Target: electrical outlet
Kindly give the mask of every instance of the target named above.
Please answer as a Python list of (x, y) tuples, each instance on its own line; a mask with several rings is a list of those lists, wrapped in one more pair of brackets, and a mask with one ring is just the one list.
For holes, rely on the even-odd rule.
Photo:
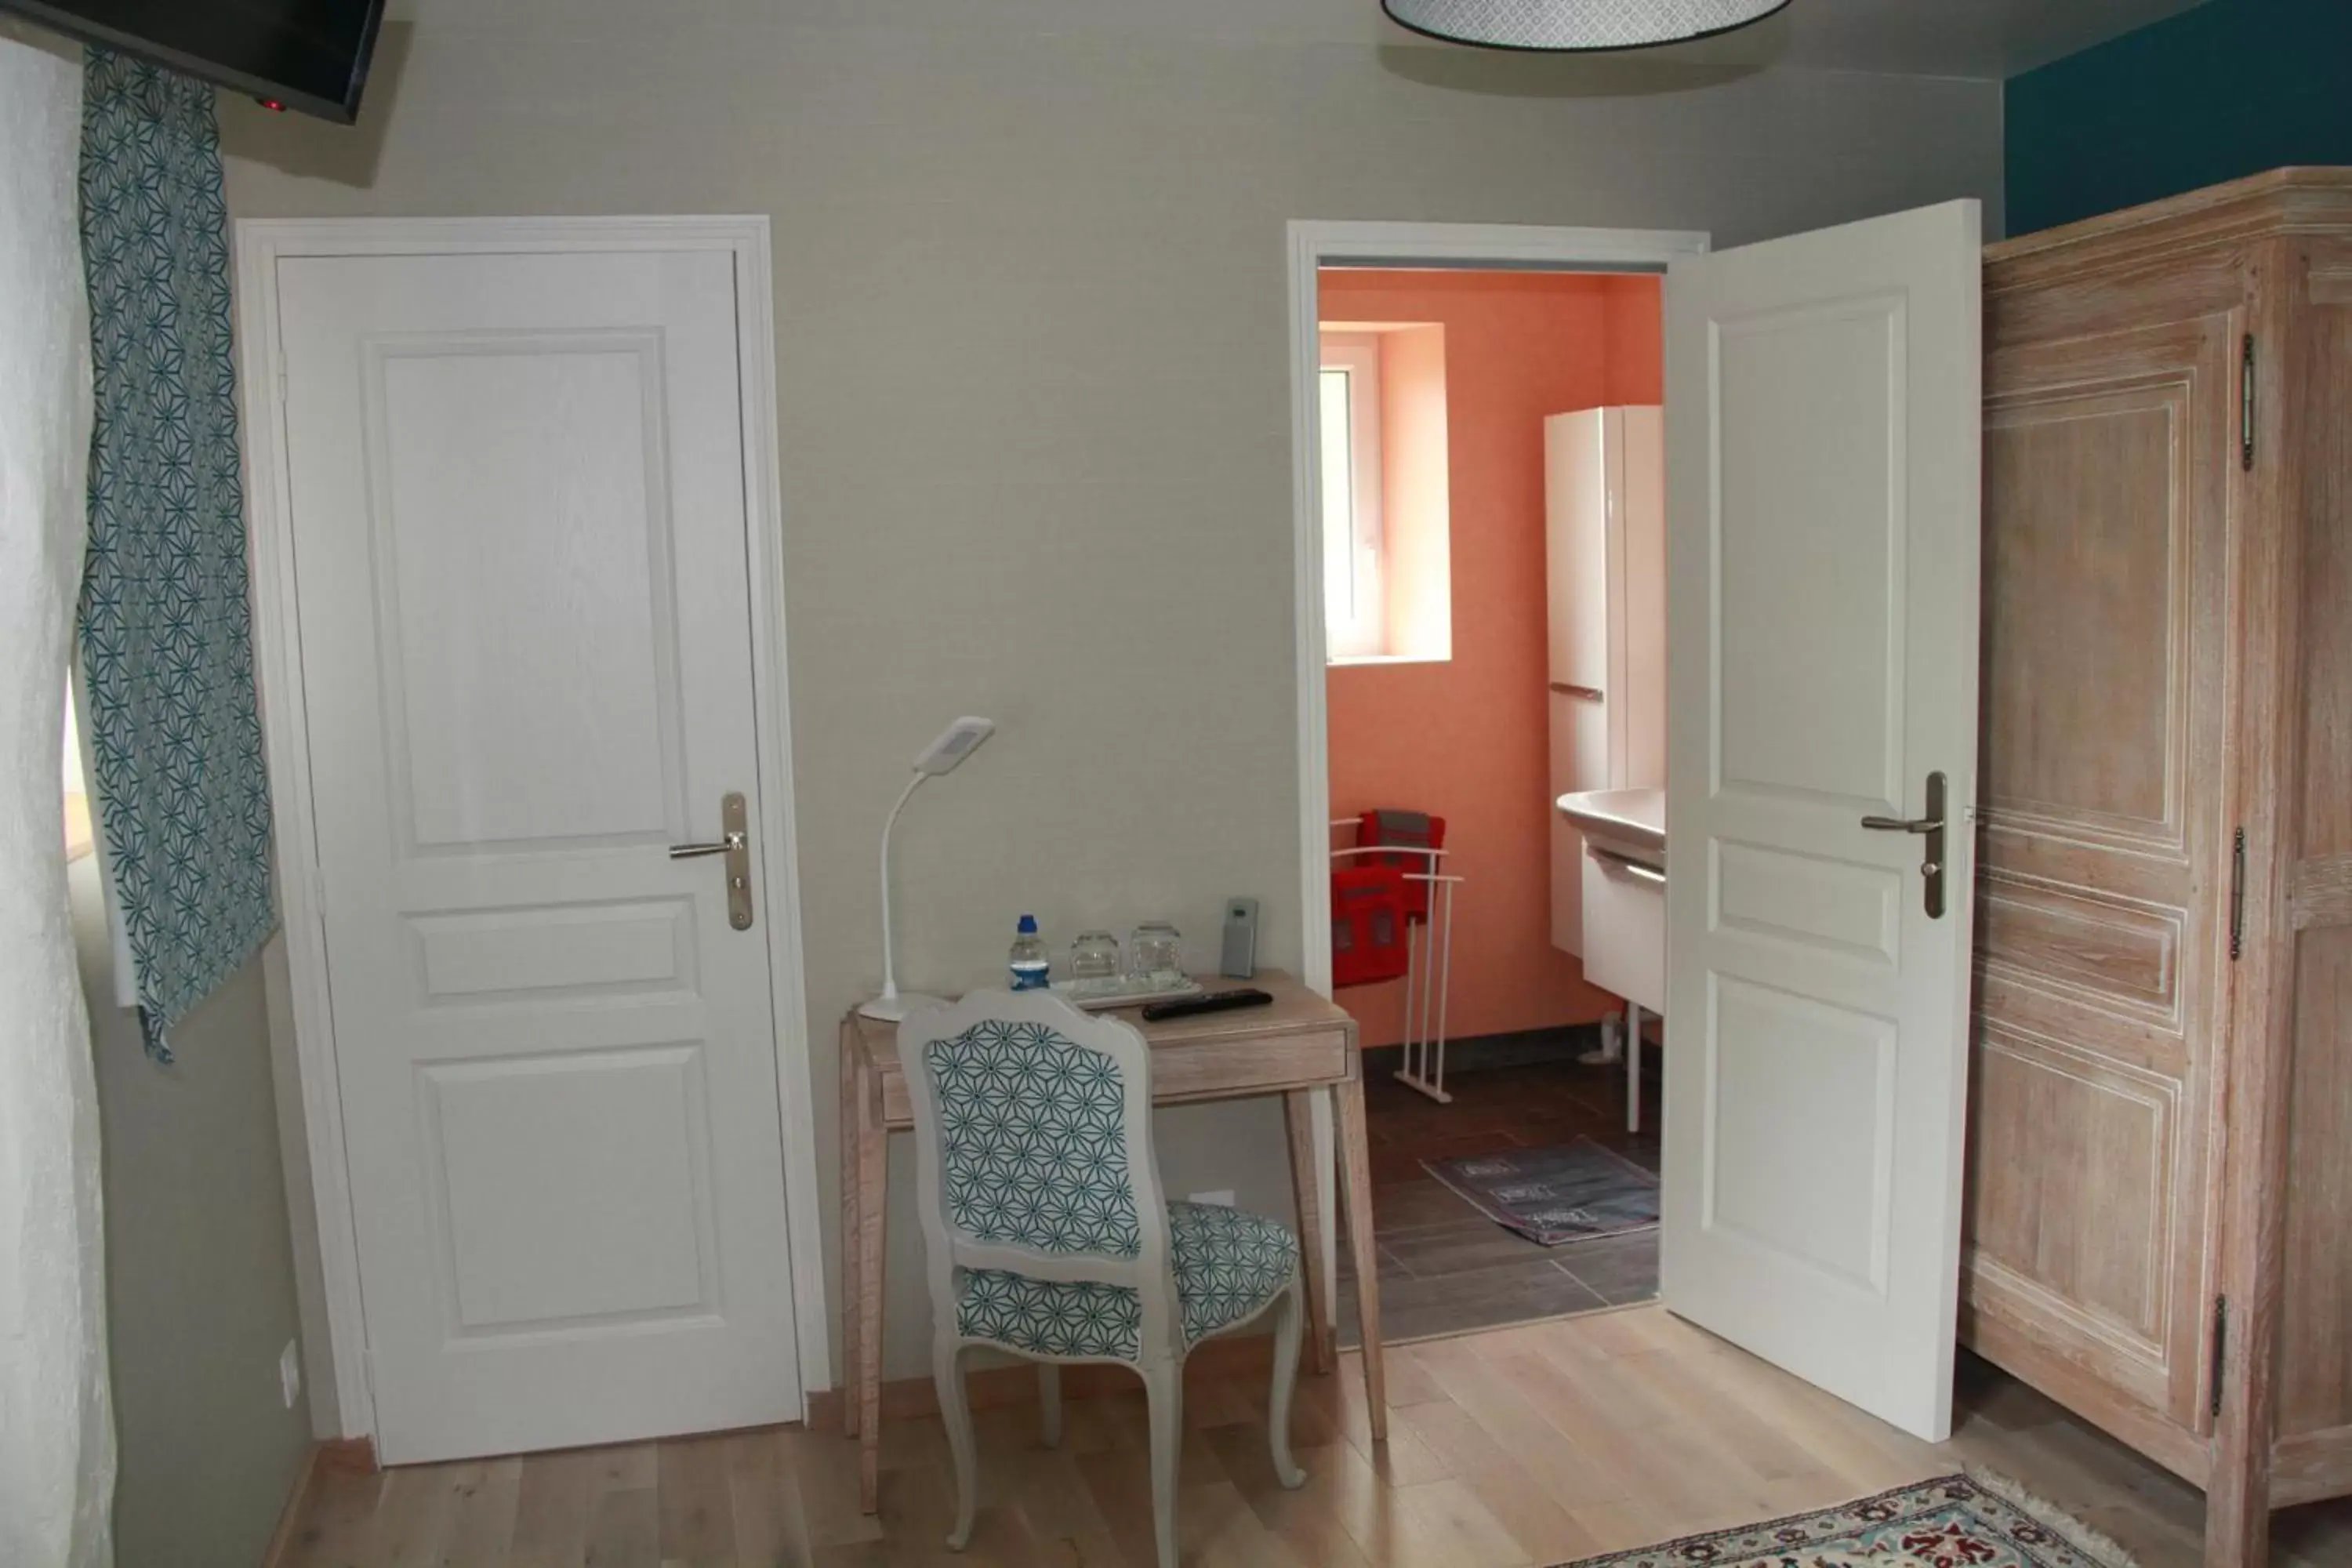
[(289, 1409), (293, 1408), (301, 1391), (301, 1371), (298, 1342), (289, 1339), (281, 1352), (278, 1365), (284, 1405)]
[(1226, 1189), (1191, 1194), (1188, 1201), (1199, 1205), (1230, 1207), (1236, 1205), (1235, 1190)]

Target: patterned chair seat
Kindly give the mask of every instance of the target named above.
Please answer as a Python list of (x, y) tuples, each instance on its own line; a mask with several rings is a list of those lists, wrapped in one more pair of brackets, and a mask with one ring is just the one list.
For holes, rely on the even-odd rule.
[[(1136, 1290), (1123, 1286), (1045, 1281), (999, 1270), (966, 1270), (959, 1280), (958, 1325), (960, 1334), (1038, 1355), (1135, 1360), (1139, 1352), (1140, 1310)], [(1171, 1254), (1187, 1347), (1263, 1310), (1288, 1285), (1298, 1264), (1298, 1245), (1291, 1229), (1276, 1221), (1231, 1207), (1170, 1202)]]

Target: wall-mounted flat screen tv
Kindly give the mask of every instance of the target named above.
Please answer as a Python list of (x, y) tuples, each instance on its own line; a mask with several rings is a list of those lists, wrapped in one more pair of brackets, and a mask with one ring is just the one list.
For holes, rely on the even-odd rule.
[(385, 0), (0, 0), (0, 10), (13, 11), (77, 37), (138, 56), (280, 106), (348, 124), (355, 121)]

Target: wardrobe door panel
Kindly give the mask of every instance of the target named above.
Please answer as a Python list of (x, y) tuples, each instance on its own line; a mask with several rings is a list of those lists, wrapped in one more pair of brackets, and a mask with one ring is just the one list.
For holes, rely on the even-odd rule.
[(2222, 814), (2227, 505), (2239, 295), (2187, 318), (2041, 343), (1997, 333), (1988, 365), (1978, 1011), (1966, 1290), (1970, 1322), (1992, 1319), (2005, 1334), (2181, 1426), (2201, 1429), (2210, 1299), (2215, 1061), (2230, 847)]
[(2286, 365), (2293, 425), (2284, 432), (2294, 491), (2290, 505), (2304, 523), (2299, 575), (2303, 599), (2300, 812), (2292, 879), (2295, 942), (2295, 1061), (2291, 1090), (2282, 1300), (2278, 1432), (2291, 1448), (2301, 1439), (2314, 1479), (2338, 1490), (2352, 1483), (2352, 243), (2313, 239), (2287, 271), (2306, 292)]

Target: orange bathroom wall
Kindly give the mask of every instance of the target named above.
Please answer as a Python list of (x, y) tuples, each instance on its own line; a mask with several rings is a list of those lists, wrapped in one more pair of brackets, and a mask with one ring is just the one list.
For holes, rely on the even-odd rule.
[(1449, 657), (1452, 644), (1450, 458), (1444, 327), (1425, 324), (1380, 333), (1384, 594), (1389, 652), (1399, 656)]
[(1663, 403), (1663, 291), (1660, 279), (1654, 276), (1613, 276), (1601, 279), (1606, 302), (1606, 361), (1604, 405), (1646, 405)]
[[(1452, 1039), (1594, 1021), (1617, 1004), (1582, 981), (1579, 961), (1550, 947), (1543, 419), (1549, 415), (1608, 405), (1662, 401), (1661, 288), (1654, 277), (1339, 270), (1322, 274), (1319, 314), (1326, 322), (1440, 324), (1444, 335), (1453, 657), (1443, 662), (1346, 665), (1328, 670), (1332, 816), (1383, 807), (1423, 810), (1447, 818), (1450, 869), (1466, 879), (1456, 896), (1448, 1031)], [(1404, 985), (1395, 982), (1339, 992), (1369, 1047), (1400, 1039)]]

